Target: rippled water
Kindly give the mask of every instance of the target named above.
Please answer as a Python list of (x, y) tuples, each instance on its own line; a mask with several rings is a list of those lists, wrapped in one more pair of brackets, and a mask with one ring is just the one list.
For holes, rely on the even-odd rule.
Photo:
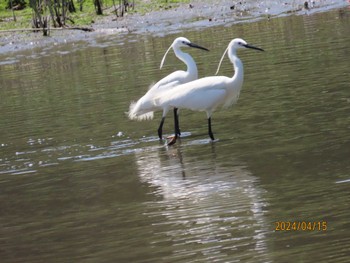
[[(183, 137), (174, 147), (167, 147), (157, 139), (156, 131), (161, 114), (157, 114), (152, 122), (136, 122), (128, 120), (125, 114), (131, 101), (141, 97), (152, 82), (183, 66), (173, 55), (169, 56), (163, 69), (158, 69), (163, 54), (176, 35), (169, 35), (163, 38), (128, 34), (100, 39), (93, 45), (78, 43), (16, 53), (0, 64), (1, 129), (0, 138), (0, 225), (0, 253), (2, 262), (265, 262), (347, 262), (350, 249), (349, 225), (350, 181), (350, 94), (349, 90), (350, 14), (348, 8), (306, 16), (294, 16), (180, 33), (212, 51), (190, 50), (198, 65), (200, 76), (213, 75), (223, 51), (233, 37), (242, 37), (249, 42), (265, 49), (265, 54), (247, 50), (238, 52), (245, 66), (245, 82), (238, 104), (226, 111), (216, 111), (213, 116), (213, 130), (218, 141), (212, 144), (208, 139), (205, 114), (182, 110), (180, 118)], [(276, 231), (276, 222), (326, 222), (327, 229)], [(227, 58), (219, 74), (232, 75), (232, 67)], [(166, 134), (172, 134), (172, 121), (170, 113), (164, 128)]]

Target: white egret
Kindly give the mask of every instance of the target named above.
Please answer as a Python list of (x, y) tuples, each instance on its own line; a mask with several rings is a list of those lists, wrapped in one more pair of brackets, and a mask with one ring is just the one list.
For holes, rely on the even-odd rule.
[[(163, 108), (165, 113), (171, 108), (179, 109), (183, 108), (198, 111), (206, 111), (208, 122), (208, 134), (212, 141), (214, 137), (211, 126), (211, 117), (213, 112), (219, 105), (223, 105), (224, 108), (227, 108), (238, 100), (244, 77), (243, 66), (242, 61), (236, 56), (237, 49), (248, 48), (264, 51), (263, 49), (249, 45), (243, 39), (237, 38), (230, 42), (221, 59), (216, 74), (218, 73), (221, 64), (226, 52), (228, 52), (228, 56), (234, 67), (234, 73), (233, 77), (219, 76), (212, 76), (199, 79), (176, 87), (176, 89), (169, 90), (163, 93), (159, 96), (155, 98), (154, 103), (159, 107)], [(177, 132), (167, 145), (174, 144), (178, 136)]]
[[(179, 85), (198, 79), (198, 73), (196, 64), (192, 57), (189, 54), (182, 51), (180, 47), (191, 47), (209, 51), (209, 50), (194, 43), (183, 37), (178, 37), (173, 42), (164, 55), (160, 65), (160, 70), (162, 67), (166, 57), (171, 48), (173, 49), (176, 56), (178, 58), (185, 63), (187, 67), (186, 71), (179, 70), (172, 73), (162, 79), (152, 86), (145, 95), (136, 102), (132, 102), (130, 105), (128, 115), (130, 119), (143, 120), (152, 119), (154, 111), (163, 109), (162, 118), (158, 130), (158, 135), (161, 140), (162, 138), (162, 129), (166, 115), (169, 109), (168, 106), (166, 111), (160, 106), (154, 105), (154, 98), (160, 96), (163, 92), (168, 91)], [(176, 133), (180, 136), (180, 131), (178, 121), (178, 116), (177, 109), (174, 109), (174, 118)]]

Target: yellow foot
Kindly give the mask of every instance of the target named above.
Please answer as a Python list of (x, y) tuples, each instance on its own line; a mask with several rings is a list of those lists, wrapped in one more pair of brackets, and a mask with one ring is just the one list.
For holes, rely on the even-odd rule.
[(169, 140), (167, 144), (169, 146), (170, 146), (176, 143), (177, 139), (177, 135), (173, 135), (175, 136), (170, 136), (166, 138)]

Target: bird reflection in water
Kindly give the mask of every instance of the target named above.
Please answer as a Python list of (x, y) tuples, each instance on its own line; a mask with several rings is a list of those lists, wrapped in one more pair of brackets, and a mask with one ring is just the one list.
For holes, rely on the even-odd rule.
[(173, 245), (174, 253), (185, 257), (196, 251), (206, 260), (206, 256), (215, 254), (219, 258), (232, 259), (232, 255), (243, 255), (249, 250), (252, 258), (268, 260), (266, 234), (269, 230), (266, 222), (264, 208), (266, 204), (263, 197), (264, 191), (258, 185), (258, 179), (250, 173), (246, 166), (237, 158), (231, 161), (230, 165), (224, 164), (223, 154), (218, 151), (214, 143), (192, 145), (180, 144), (176, 147), (160, 147), (156, 150), (139, 152), (135, 153), (140, 181), (150, 186), (155, 197), (154, 201), (147, 202), (147, 216), (153, 219), (156, 234), (152, 242), (156, 245), (171, 241)]

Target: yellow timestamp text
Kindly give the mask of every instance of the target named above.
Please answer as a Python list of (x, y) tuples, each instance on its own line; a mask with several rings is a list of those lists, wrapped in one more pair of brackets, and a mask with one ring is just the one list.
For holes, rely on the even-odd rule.
[(276, 221), (275, 224), (275, 231), (326, 231), (327, 229), (327, 221)]

